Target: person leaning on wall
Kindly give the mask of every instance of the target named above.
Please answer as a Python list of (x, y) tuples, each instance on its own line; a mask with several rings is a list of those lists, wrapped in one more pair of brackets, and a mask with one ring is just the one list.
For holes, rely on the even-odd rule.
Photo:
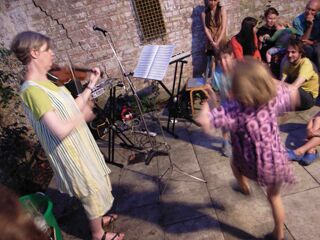
[(215, 67), (215, 62), (219, 49), (220, 45), (224, 45), (226, 42), (227, 15), (225, 8), (221, 4), (220, 0), (207, 0), (205, 10), (201, 14), (201, 19), (203, 24), (204, 30), (206, 37), (205, 49), (207, 58), (207, 64), (206, 77), (211, 77)]

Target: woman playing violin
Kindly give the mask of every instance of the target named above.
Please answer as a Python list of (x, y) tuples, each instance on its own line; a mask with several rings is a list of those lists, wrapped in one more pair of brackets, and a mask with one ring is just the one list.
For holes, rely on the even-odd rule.
[(103, 228), (117, 218), (115, 214), (103, 216), (105, 213), (110, 210), (114, 200), (111, 191), (111, 185), (109, 177), (110, 170), (106, 165), (103, 157), (94, 139), (87, 126), (86, 122), (92, 118), (93, 114), (87, 103), (90, 97), (92, 90), (100, 76), (100, 70), (97, 68), (93, 68), (89, 78), (89, 83), (85, 89), (75, 100), (64, 86), (57, 86), (48, 80), (46, 75), (52, 64), (54, 54), (50, 47), (50, 38), (39, 33), (29, 31), (18, 34), (12, 42), (11, 49), (16, 56), (26, 67), (25, 78), (22, 83), (20, 93), (26, 114), (30, 121), (48, 158), (52, 168), (55, 174), (59, 190), (77, 198), (81, 201), (89, 219), (92, 233), (92, 239), (97, 240), (104, 239), (122, 240), (125, 235), (117, 233), (105, 232)]

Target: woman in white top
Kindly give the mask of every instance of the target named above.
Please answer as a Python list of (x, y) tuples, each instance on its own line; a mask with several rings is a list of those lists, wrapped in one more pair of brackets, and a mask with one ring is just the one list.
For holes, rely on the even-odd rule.
[(26, 114), (32, 125), (46, 154), (57, 179), (59, 190), (77, 198), (81, 201), (89, 219), (92, 233), (92, 239), (96, 240), (105, 239), (121, 240), (124, 236), (124, 234), (105, 232), (103, 228), (117, 218), (117, 215), (105, 215), (105, 213), (111, 209), (113, 201), (112, 190), (109, 176), (110, 170), (106, 165), (103, 157), (92, 135), (87, 126), (86, 121), (92, 118), (93, 114), (87, 103), (90, 97), (92, 90), (100, 76), (100, 71), (97, 67), (92, 69), (92, 73), (89, 78), (89, 85), (75, 100), (64, 86), (57, 86), (48, 80), (46, 75), (52, 65), (54, 54), (51, 48), (49, 38), (39, 33), (29, 31), (18, 34), (14, 39), (11, 46), (11, 50), (27, 69), (21, 87), (20, 94)]

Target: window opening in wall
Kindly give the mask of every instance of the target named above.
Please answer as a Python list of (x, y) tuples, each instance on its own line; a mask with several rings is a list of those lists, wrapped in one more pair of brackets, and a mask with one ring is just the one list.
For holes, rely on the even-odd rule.
[(164, 22), (163, 17), (159, 0), (133, 0), (133, 3), (138, 21), (142, 36), (142, 41), (150, 40), (153, 39), (164, 36), (166, 33), (165, 25)]

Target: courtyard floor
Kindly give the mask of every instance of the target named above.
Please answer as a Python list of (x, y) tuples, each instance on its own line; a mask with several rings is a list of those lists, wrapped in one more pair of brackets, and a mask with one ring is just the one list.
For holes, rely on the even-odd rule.
[[(115, 162), (124, 164), (124, 169), (109, 165), (112, 171), (111, 176), (115, 200), (112, 211), (120, 216), (111, 230), (125, 233), (125, 239), (132, 240), (140, 239), (147, 240), (173, 240), (177, 239), (214, 240), (261, 239), (273, 229), (272, 213), (266, 198), (265, 189), (250, 181), (252, 192), (251, 196), (245, 196), (239, 192), (229, 164), (229, 159), (221, 155), (220, 151), (222, 139), (219, 131), (210, 136), (203, 133), (197, 125), (186, 120), (179, 120), (176, 124), (175, 132), (179, 138), (175, 138), (166, 133), (166, 140), (170, 147), (171, 166), (169, 156), (158, 156), (153, 158), (148, 166), (143, 162), (131, 164), (128, 160), (132, 152), (121, 148), (116, 148)], [(297, 184), (285, 189), (282, 193), (286, 214), (285, 230), (287, 240), (315, 240), (320, 239), (320, 229), (318, 225), (320, 217), (320, 161), (318, 160), (309, 166), (301, 166), (296, 162), (292, 162), (297, 180)], [(53, 181), (48, 191), (48, 195), (52, 198), (55, 208), (55, 214), (65, 239), (90, 239), (88, 222), (83, 210), (77, 201), (66, 196), (57, 193)], [(320, 108), (314, 107), (307, 111), (289, 114), (287, 119), (283, 119), (280, 129), (283, 142), (288, 148), (295, 148), (302, 144), (305, 134), (305, 124)], [(206, 181), (206, 183), (194, 179), (180, 173), (179, 169)], [(107, 153), (107, 142), (97, 141), (102, 151)], [(159, 177), (169, 168), (163, 178)], [(166, 124), (164, 117), (162, 124)]]

